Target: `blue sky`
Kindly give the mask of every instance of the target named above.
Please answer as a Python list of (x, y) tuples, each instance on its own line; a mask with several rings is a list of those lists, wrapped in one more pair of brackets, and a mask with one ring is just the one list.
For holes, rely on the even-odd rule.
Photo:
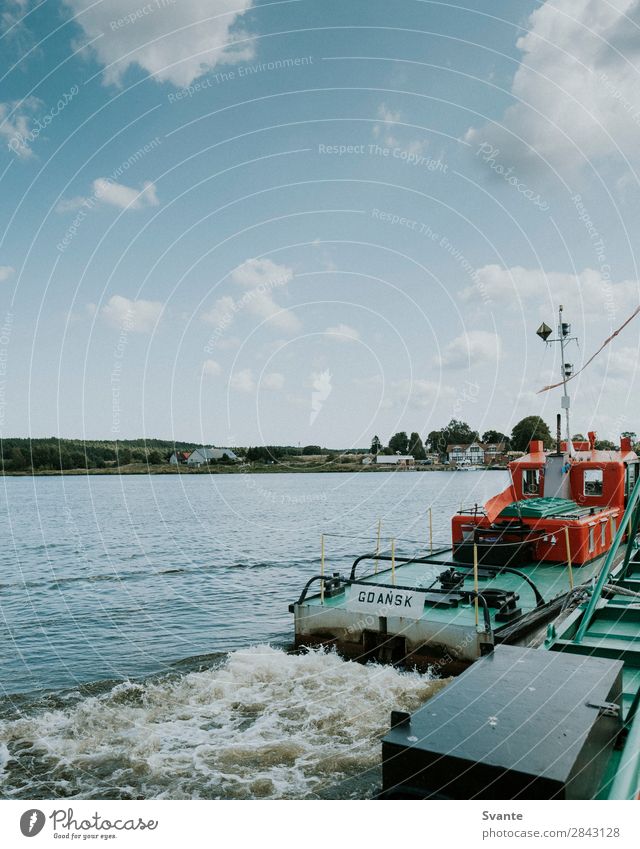
[[(0, 428), (2, 435), (53, 435), (94, 438), (164, 437), (227, 444), (285, 443), (360, 446), (404, 428), (425, 434), (456, 416), (483, 430), (492, 427), (507, 431), (525, 414), (542, 414), (551, 424), (559, 407), (558, 391), (537, 395), (560, 365), (534, 334), (541, 319), (552, 325), (561, 302), (581, 342), (569, 352), (576, 368), (637, 305), (638, 168), (640, 13), (632, 0), (444, 3), (415, 0), (293, 0), (271, 3), (248, 0), (66, 0), (62, 3), (4, 0), (0, 21)], [(573, 384), (573, 429), (609, 436), (637, 428), (637, 329), (633, 324)]]

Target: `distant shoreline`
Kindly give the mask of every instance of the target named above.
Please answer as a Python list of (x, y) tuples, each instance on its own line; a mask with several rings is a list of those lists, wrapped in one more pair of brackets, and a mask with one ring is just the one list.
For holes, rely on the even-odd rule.
[[(209, 466), (197, 468), (188, 468), (184, 466), (168, 468), (166, 464), (150, 466), (134, 466), (116, 467), (109, 469), (88, 469), (84, 468), (59, 470), (15, 471), (0, 471), (0, 476), (9, 477), (42, 477), (84, 476), (172, 475), (182, 475), (187, 476), (207, 474), (214, 475), (275, 474), (292, 473), (296, 474), (313, 473), (388, 473), (399, 472), (403, 473), (444, 471), (453, 473), (456, 469), (444, 465), (428, 466), (406, 469), (390, 466), (363, 466), (359, 464), (328, 464), (315, 467), (306, 463), (288, 465), (283, 464), (257, 465), (249, 467), (225, 466)], [(481, 470), (506, 470), (501, 466), (489, 466)]]

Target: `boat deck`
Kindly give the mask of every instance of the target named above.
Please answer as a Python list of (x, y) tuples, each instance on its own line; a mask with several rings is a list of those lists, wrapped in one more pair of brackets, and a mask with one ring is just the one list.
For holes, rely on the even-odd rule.
[[(376, 571), (376, 555), (367, 555), (355, 561), (349, 577), (325, 577), (325, 593), (320, 592), (320, 575), (312, 578), (298, 601), (289, 607), (295, 618), (296, 643), (298, 647), (322, 644), (333, 645), (351, 658), (375, 657), (395, 662), (406, 658), (409, 663), (425, 667), (437, 662), (443, 671), (455, 672), (482, 655), (490, 643), (515, 642), (536, 630), (539, 640), (549, 613), (559, 611), (564, 598), (571, 589), (567, 564), (536, 562), (520, 564), (516, 568), (480, 565), (478, 586), (479, 600), (477, 622), (473, 568), (455, 559), (451, 547), (417, 557), (396, 559), (395, 568), (391, 568), (388, 557), (379, 557)], [(374, 597), (373, 590), (387, 598), (391, 591), (404, 597), (414, 593), (416, 613), (402, 615), (402, 608), (366, 601)], [(604, 559), (600, 557), (573, 570), (574, 585), (589, 584), (598, 572)], [(456, 570), (458, 580), (450, 590), (443, 585), (438, 576), (450, 569)]]

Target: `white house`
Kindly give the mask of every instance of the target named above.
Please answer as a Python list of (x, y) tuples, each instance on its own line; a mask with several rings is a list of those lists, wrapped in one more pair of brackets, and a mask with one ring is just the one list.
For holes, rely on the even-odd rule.
[(479, 442), (475, 442), (468, 444), (452, 444), (447, 446), (447, 451), (449, 462), (452, 463), (467, 465), (481, 465), (484, 461), (484, 455), (485, 447)]
[(211, 462), (221, 460), (224, 456), (231, 460), (237, 460), (235, 453), (229, 449), (213, 448), (198, 448), (192, 452), (187, 461), (187, 465), (199, 467), (207, 464)]
[(415, 465), (415, 458), (411, 455), (401, 455), (397, 454), (393, 455), (388, 455), (378, 454), (376, 457), (376, 464), (383, 465), (388, 465), (411, 466)]
[(188, 462), (189, 455), (189, 451), (184, 451), (176, 452), (174, 451), (171, 456), (169, 460), (169, 464), (175, 465), (184, 464)]

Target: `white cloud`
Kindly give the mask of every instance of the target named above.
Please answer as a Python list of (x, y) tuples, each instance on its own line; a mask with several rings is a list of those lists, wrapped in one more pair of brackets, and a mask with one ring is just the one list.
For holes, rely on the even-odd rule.
[(388, 148), (401, 151), (412, 160), (420, 158), (426, 149), (427, 145), (425, 141), (413, 140), (403, 142), (392, 133), (392, 126), (403, 122), (403, 117), (401, 112), (393, 110), (383, 103), (378, 107), (377, 114), (382, 123), (373, 125), (373, 136), (380, 141)]
[(202, 370), (204, 375), (212, 377), (218, 376), (221, 373), (222, 369), (219, 363), (211, 359), (208, 359), (204, 361)]
[(92, 194), (88, 197), (78, 196), (68, 199), (61, 200), (56, 207), (56, 212), (63, 213), (75, 211), (84, 206), (92, 208), (99, 203), (111, 205), (121, 209), (140, 209), (148, 207), (155, 207), (159, 205), (155, 184), (150, 181), (143, 182), (141, 189), (132, 188), (116, 182), (109, 178), (101, 178), (94, 179), (92, 186)]
[(105, 178), (97, 178), (93, 183), (94, 194), (99, 200), (122, 209), (138, 209), (146, 207), (154, 207), (159, 205), (154, 183), (149, 181), (145, 182), (141, 190), (128, 187)]
[(278, 305), (270, 294), (257, 293), (248, 301), (247, 308), (253, 313), (263, 319), (268, 321), (274, 327), (286, 333), (293, 334), (299, 332), (302, 326), (300, 321), (293, 312)]
[(256, 389), (252, 371), (249, 369), (243, 369), (232, 375), (229, 382), (231, 388), (243, 392), (250, 393)]
[(576, 275), (568, 272), (546, 272), (541, 269), (529, 269), (519, 266), (505, 268), (492, 263), (476, 270), (476, 284), (461, 291), (460, 297), (468, 302), (485, 296), (497, 303), (519, 309), (522, 301), (533, 300), (547, 312), (551, 302), (579, 305), (580, 313), (593, 316), (609, 315), (613, 321), (618, 313), (622, 315), (637, 304), (640, 293), (640, 286), (637, 281), (630, 280), (613, 283), (604, 277), (600, 271), (587, 268)]
[(275, 300), (271, 290), (275, 288), (284, 286), (293, 279), (293, 270), (288, 266), (276, 264), (268, 258), (258, 259), (253, 258), (247, 260), (231, 272), (231, 279), (237, 284), (248, 290), (237, 300), (237, 310), (245, 309), (262, 319), (268, 320), (271, 325), (289, 334), (298, 333), (302, 326), (300, 321), (293, 312), (280, 306)]
[(0, 137), (6, 144), (9, 149), (21, 159), (27, 159), (33, 156), (29, 143), (30, 126), (31, 116), (36, 109), (42, 106), (42, 101), (35, 97), (31, 96), (19, 101), (13, 101), (0, 103)]
[(164, 307), (162, 303), (156, 301), (138, 300), (131, 300), (121, 295), (114, 295), (102, 309), (101, 313), (104, 319), (111, 325), (122, 330), (139, 333), (148, 333), (153, 330), (161, 315)]
[(212, 308), (208, 311), (202, 314), (202, 319), (209, 324), (216, 326), (227, 326), (232, 320), (235, 306), (235, 302), (233, 298), (229, 296), (225, 296), (217, 299)]
[(356, 329), (348, 325), (340, 323), (339, 325), (327, 327), (325, 332), (338, 337), (342, 341), (360, 341), (360, 334)]
[(497, 146), (508, 160), (536, 161), (538, 154), (560, 170), (584, 163), (583, 155), (590, 159), (615, 153), (617, 144), (631, 159), (638, 158), (637, 140), (640, 127), (640, 99), (637, 68), (640, 61), (640, 40), (637, 36), (640, 19), (640, 4), (635, 0), (611, 0), (607, 2), (576, 0), (547, 0), (530, 15), (526, 34), (516, 42), (523, 55), (512, 83), (512, 94), (520, 100), (507, 108), (498, 126), (490, 123), (480, 129), (470, 128), (465, 138), (473, 145), (485, 141)]
[(283, 374), (275, 372), (265, 374), (261, 381), (261, 388), (271, 391), (281, 391), (284, 387), (285, 379)]
[(263, 286), (271, 288), (284, 285), (293, 278), (293, 270), (288, 266), (276, 264), (268, 258), (250, 258), (235, 268), (231, 275), (231, 279), (239, 285), (248, 288)]
[(495, 364), (500, 357), (500, 340), (496, 333), (479, 330), (470, 330), (453, 339), (444, 349), (442, 354), (437, 361), (444, 368), (463, 368), (481, 365)]
[(7, 280), (14, 274), (15, 270), (12, 266), (0, 266), (0, 282), (3, 282)]
[(119, 84), (128, 68), (136, 64), (160, 82), (169, 82), (177, 86), (186, 86), (218, 65), (249, 60), (253, 54), (253, 42), (247, 41), (235, 47), (228, 42), (244, 37), (237, 23), (253, 5), (253, 0), (180, 0), (165, 3), (132, 4), (130, 0), (109, 0), (108, 4), (92, 0), (65, 0), (66, 5), (76, 14), (76, 22), (83, 30), (88, 40), (97, 39), (90, 48), (103, 65), (105, 82)]

